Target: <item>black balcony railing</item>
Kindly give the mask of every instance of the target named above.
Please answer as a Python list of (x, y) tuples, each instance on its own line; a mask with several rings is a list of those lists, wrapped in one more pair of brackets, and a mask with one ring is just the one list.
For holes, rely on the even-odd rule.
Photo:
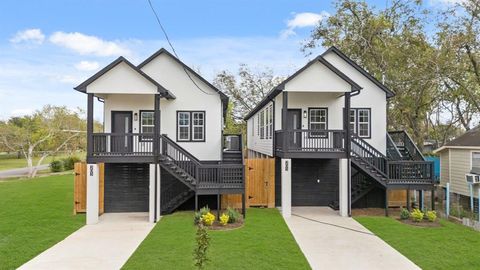
[(342, 130), (303, 130), (300, 129), (296, 130), (280, 130), (275, 132), (275, 148), (277, 151), (288, 152), (345, 152), (345, 147), (344, 138), (345, 132)]

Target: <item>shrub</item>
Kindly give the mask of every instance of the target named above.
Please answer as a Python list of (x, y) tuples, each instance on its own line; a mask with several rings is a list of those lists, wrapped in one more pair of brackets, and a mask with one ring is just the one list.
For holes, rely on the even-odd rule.
[(195, 212), (194, 219), (194, 224), (196, 225), (200, 223), (202, 219), (202, 216), (210, 212), (210, 210), (208, 206), (207, 206), (200, 208), (200, 210), (201, 211)]
[(64, 166), (62, 161), (60, 160), (55, 160), (50, 163), (50, 168), (51, 172), (60, 172), (64, 170)]
[(400, 219), (404, 220), (409, 219), (410, 215), (409, 211), (407, 210), (409, 209), (403, 208), (402, 207), (400, 214)]
[(234, 208), (228, 207), (226, 211), (226, 216), (227, 214), (229, 218), (228, 223), (236, 223), (240, 218), (240, 213), (236, 210)]
[(414, 222), (419, 222), (423, 220), (424, 214), (421, 210), (417, 209), (414, 209), (410, 214), (411, 217)]
[(210, 242), (210, 238), (207, 231), (205, 227), (200, 223), (197, 227), (196, 238), (196, 246), (194, 250), (194, 264), (197, 268), (198, 269), (202, 269), (206, 266), (205, 265), (208, 260), (207, 256), (207, 252), (209, 247)]
[(437, 211), (428, 211), (426, 212), (426, 216), (428, 220), (428, 221), (433, 222), (435, 221), (437, 217), (436, 212)]
[(74, 165), (75, 163), (80, 161), (80, 159), (78, 157), (74, 156), (69, 156), (69, 157), (62, 159), (64, 168), (64, 170), (72, 170), (74, 169)]
[(227, 225), (229, 220), (229, 216), (227, 214), (223, 213), (220, 218), (220, 224), (224, 226), (226, 226)]
[(209, 212), (203, 215), (202, 216), (202, 223), (207, 226), (211, 226), (215, 220), (215, 216), (211, 213)]

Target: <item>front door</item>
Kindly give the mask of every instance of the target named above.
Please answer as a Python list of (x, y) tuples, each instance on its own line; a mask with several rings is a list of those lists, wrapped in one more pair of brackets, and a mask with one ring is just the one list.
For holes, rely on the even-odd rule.
[(288, 109), (287, 114), (287, 129), (289, 135), (288, 138), (289, 149), (300, 149), (301, 147), (301, 140), (302, 136), (301, 132), (298, 131), (299, 130), (301, 129), (301, 110), (299, 109)]
[(123, 153), (132, 152), (132, 135), (126, 135), (132, 133), (132, 111), (112, 111), (112, 132), (113, 133), (111, 140), (111, 144), (112, 152), (117, 153)]

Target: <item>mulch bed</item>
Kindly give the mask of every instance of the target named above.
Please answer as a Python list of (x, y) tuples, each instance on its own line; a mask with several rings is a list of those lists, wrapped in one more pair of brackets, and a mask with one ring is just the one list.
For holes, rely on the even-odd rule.
[[(383, 208), (360, 208), (356, 209), (352, 209), (352, 216), (385, 216), (385, 209)], [(400, 208), (389, 208), (389, 216), (398, 216), (400, 213)]]
[(227, 223), (225, 226), (220, 224), (218, 221), (215, 221), (213, 225), (208, 227), (209, 230), (221, 231), (222, 230), (226, 231), (235, 229), (243, 227), (244, 223), (244, 221), (242, 220), (240, 220), (234, 223)]
[(409, 219), (406, 220), (398, 219), (397, 220), (405, 224), (412, 225), (410, 226), (427, 227), (439, 227), (443, 226), (438, 222), (438, 218), (436, 221), (432, 222), (425, 220), (424, 220), (420, 222), (414, 222), (413, 220)]

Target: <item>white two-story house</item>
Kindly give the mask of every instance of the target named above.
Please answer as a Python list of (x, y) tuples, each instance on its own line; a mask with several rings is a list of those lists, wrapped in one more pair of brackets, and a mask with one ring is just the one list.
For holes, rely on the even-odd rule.
[[(137, 66), (120, 57), (74, 89), (88, 95), (87, 127), (87, 223), (94, 223), (98, 222), (99, 194), (103, 192), (105, 212), (149, 212), (150, 221), (155, 222), (162, 213), (169, 213), (187, 201), (193, 201), (197, 209), (199, 195), (216, 195), (228, 193), (244, 194), (244, 183), (241, 144), (231, 143), (232, 139), (241, 142), (241, 137), (228, 136), (224, 139), (223, 130), (226, 110), (228, 102), (228, 97), (166, 50), (161, 49)], [(103, 104), (103, 133), (93, 133), (93, 113), (94, 99), (98, 99)], [(98, 163), (104, 163), (104, 187), (99, 188), (99, 174)], [(238, 145), (235, 149), (226, 146)]]
[(417, 190), (433, 190), (433, 164), (425, 161), (416, 147), (405, 132), (387, 132), (387, 101), (395, 94), (336, 48), (332, 47), (308, 63), (272, 90), (245, 118), (247, 122), (247, 149), (249, 158), (276, 158), (276, 180), (275, 191), (276, 205), (281, 207), (284, 216), (290, 216), (291, 206), (329, 206), (339, 209), (342, 216), (349, 215), (352, 207), (384, 207), (388, 210), (388, 190), (396, 189)]

